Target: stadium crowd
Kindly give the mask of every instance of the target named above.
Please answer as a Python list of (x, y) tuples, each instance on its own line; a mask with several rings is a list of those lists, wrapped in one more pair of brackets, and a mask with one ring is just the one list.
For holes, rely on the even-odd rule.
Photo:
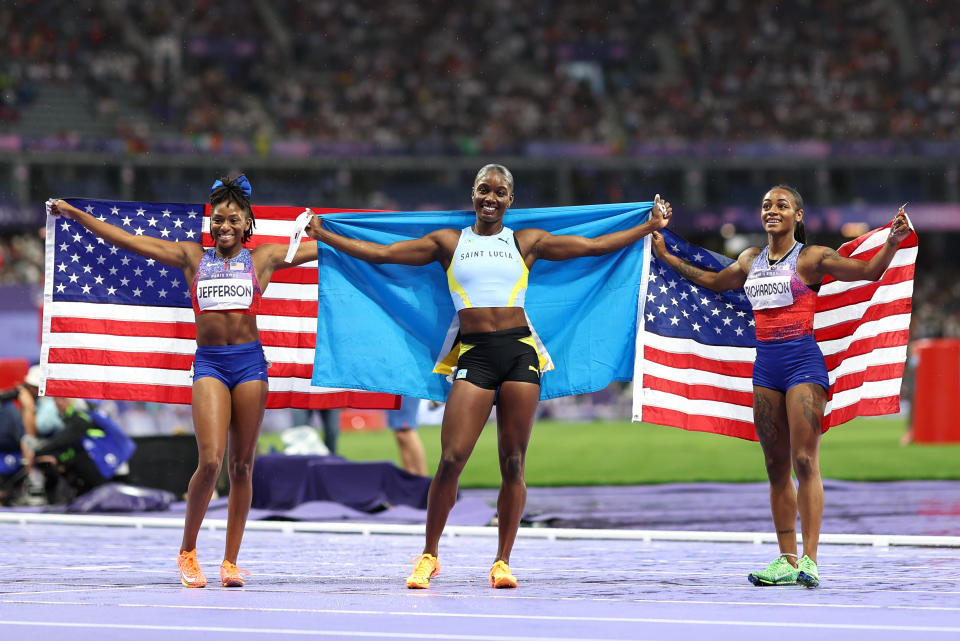
[[(257, 147), (277, 138), (372, 142), (384, 147), (445, 152), (512, 151), (540, 141), (601, 143), (622, 149), (638, 141), (842, 140), (859, 139), (956, 140), (955, 115), (960, 107), (960, 19), (953, 0), (839, 2), (832, 0), (745, 3), (741, 0), (594, 2), (535, 0), (481, 3), (356, 0), (345, 2), (164, 0), (98, 1), (78, 3), (18, 2), (0, 7), (0, 131), (15, 131), (18, 119), (37, 102), (44, 83), (81, 84), (94, 95), (95, 118), (117, 121), (117, 135), (143, 138), (165, 135), (241, 136)], [(141, 120), (114, 117), (125, 110)]]

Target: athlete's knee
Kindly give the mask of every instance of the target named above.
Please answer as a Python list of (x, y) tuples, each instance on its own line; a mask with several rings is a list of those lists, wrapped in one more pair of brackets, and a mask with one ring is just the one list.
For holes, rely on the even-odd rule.
[(514, 451), (500, 456), (500, 466), (502, 479), (506, 482), (518, 482), (523, 480), (525, 463), (525, 451)]
[(801, 452), (793, 454), (793, 466), (798, 480), (802, 480), (814, 477), (819, 471), (819, 466), (817, 457), (813, 454), (808, 452)]
[(230, 458), (228, 471), (230, 479), (232, 483), (248, 481), (252, 476), (253, 461), (249, 459), (236, 459)]
[(197, 475), (205, 479), (216, 478), (219, 474), (221, 466), (222, 458), (212, 455), (207, 456), (201, 455), (198, 460), (197, 471)]
[(445, 477), (450, 475), (459, 476), (469, 457), (469, 453), (451, 449), (442, 452), (438, 468), (437, 476)]
[(784, 457), (774, 456), (765, 453), (764, 461), (767, 474), (770, 481), (774, 485), (785, 482), (790, 479), (790, 461)]

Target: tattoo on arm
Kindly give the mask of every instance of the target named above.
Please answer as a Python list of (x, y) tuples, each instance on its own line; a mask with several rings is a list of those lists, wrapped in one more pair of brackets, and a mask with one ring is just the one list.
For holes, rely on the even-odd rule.
[(674, 268), (677, 273), (688, 280), (695, 281), (705, 272), (703, 270), (683, 261), (674, 267)]

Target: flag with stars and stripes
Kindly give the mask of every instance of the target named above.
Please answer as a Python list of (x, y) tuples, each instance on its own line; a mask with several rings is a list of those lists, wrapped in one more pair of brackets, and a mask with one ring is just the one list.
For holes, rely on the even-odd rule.
[[(634, 380), (634, 420), (756, 440), (752, 411), (752, 372), (755, 352), (753, 311), (742, 289), (718, 293), (688, 282), (663, 263), (651, 251), (641, 291)], [(889, 414), (899, 412), (899, 395), (909, 331), (917, 237), (915, 232), (903, 241), (880, 281), (839, 282), (827, 277), (819, 291), (814, 322), (815, 336), (826, 360), (830, 386), (822, 430), (861, 416)], [(731, 263), (731, 259), (690, 244), (664, 229), (668, 249), (691, 264), (717, 272)], [(883, 246), (890, 225), (870, 232), (840, 247), (838, 254), (867, 261)]]
[[(196, 348), (194, 319), (189, 286), (180, 270), (114, 247), (71, 219), (47, 217), (41, 368), (43, 373), (43, 393), (50, 396), (179, 403), (190, 403), (193, 359)], [(329, 407), (394, 408), (399, 405), (394, 395), (315, 387), (311, 383), (316, 338), (317, 268), (314, 262), (275, 272), (263, 296), (257, 321), (269, 369), (268, 407), (325, 408)], [(147, 203), (68, 199), (71, 204), (136, 235), (147, 235), (172, 241), (194, 241), (212, 247), (207, 204)], [(304, 208), (286, 207), (254, 207), (256, 228), (247, 248), (270, 242), (287, 244), (295, 218)]]

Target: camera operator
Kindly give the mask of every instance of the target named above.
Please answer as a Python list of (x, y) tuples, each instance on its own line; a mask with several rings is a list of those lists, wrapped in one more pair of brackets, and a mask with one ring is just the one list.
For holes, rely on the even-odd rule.
[(39, 397), (40, 367), (35, 364), (28, 372), (18, 392), (23, 435), (19, 442), (27, 472), (26, 489), (33, 505), (40, 502), (63, 503), (105, 481), (82, 445), (83, 438), (93, 423), (85, 411), (88, 407), (85, 401), (79, 399)]

